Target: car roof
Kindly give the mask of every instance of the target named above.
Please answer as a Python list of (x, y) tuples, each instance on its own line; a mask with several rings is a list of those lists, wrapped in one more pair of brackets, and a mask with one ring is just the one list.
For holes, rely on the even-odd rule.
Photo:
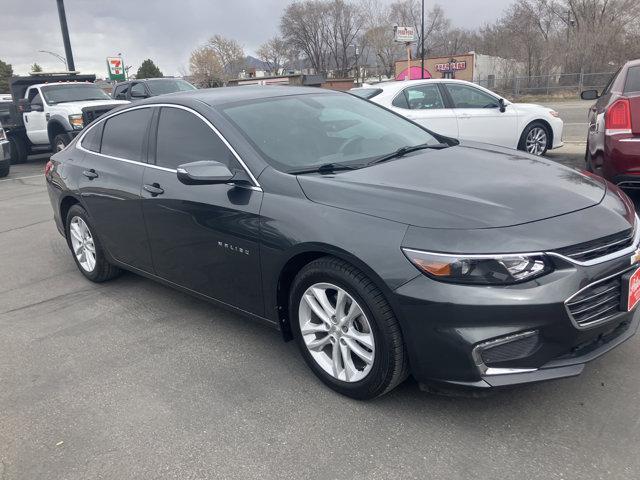
[(214, 106), (229, 103), (295, 95), (314, 94), (340, 94), (340, 92), (316, 87), (276, 86), (266, 86), (253, 85), (249, 86), (238, 86), (204, 89), (166, 94), (159, 97), (153, 97), (137, 102), (138, 105), (158, 103), (170, 99), (174, 101), (182, 99), (187, 100), (197, 100), (210, 106)]

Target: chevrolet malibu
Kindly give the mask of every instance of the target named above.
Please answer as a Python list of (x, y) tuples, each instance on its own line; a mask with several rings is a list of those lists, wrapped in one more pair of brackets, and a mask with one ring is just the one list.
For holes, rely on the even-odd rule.
[(640, 235), (633, 206), (621, 190), (601, 179), (522, 152), (479, 143), (462, 143), (436, 134), (388, 110), (348, 94), (297, 87), (241, 87), (194, 91), (149, 99), (111, 111), (84, 130), (67, 148), (53, 156), (44, 170), (56, 222), (81, 273), (90, 281), (103, 283), (127, 269), (279, 328), (285, 339), (295, 339), (309, 368), (328, 386), (345, 395), (365, 400), (389, 392), (411, 373), (420, 383), (441, 388), (468, 387), (484, 389), (578, 375), (587, 363), (634, 335), (638, 325), (635, 306), (640, 294), (637, 251)]

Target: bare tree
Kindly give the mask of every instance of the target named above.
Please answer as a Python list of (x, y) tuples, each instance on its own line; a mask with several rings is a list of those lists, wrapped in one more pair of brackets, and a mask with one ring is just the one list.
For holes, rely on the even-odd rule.
[(326, 13), (323, 17), (323, 31), (331, 63), (337, 77), (346, 77), (351, 69), (355, 66), (356, 56), (356, 45), (363, 44), (362, 40), (358, 41), (363, 22), (362, 15), (362, 10), (355, 5), (341, 0), (329, 0), (323, 4)]
[(223, 68), (215, 51), (210, 46), (203, 46), (191, 52), (189, 63), (191, 80), (197, 86), (201, 88), (209, 88), (222, 86), (224, 81), (223, 79), (224, 75)]
[(323, 26), (323, 17), (326, 12), (326, 3), (321, 0), (304, 0), (304, 1), (292, 3), (287, 6), (281, 18), (280, 27), (284, 40), (289, 43), (291, 47), (304, 53), (308, 61), (316, 73), (323, 74), (327, 73), (328, 69), (329, 50), (326, 41)]
[(242, 46), (236, 40), (227, 38), (217, 34), (210, 39), (206, 46), (212, 50), (216, 56), (218, 61), (222, 67), (222, 77), (226, 83), (229, 79), (237, 77), (239, 73), (245, 66), (245, 55)]
[[(445, 49), (447, 32), (450, 28), (450, 21), (446, 16), (444, 11), (440, 5), (435, 4), (432, 8), (425, 12), (424, 31), (424, 42), (425, 56), (431, 55), (433, 51)], [(402, 26), (407, 26), (414, 27), (416, 34), (416, 55), (421, 56), (422, 41), (421, 20), (421, 3), (417, 0), (402, 0), (394, 2), (390, 6), (390, 18), (392, 22)]]
[(258, 57), (265, 63), (266, 63), (271, 73), (275, 75), (280, 74), (281, 69), (284, 68), (285, 64), (290, 53), (286, 42), (281, 37), (275, 36), (261, 45), (257, 52)]

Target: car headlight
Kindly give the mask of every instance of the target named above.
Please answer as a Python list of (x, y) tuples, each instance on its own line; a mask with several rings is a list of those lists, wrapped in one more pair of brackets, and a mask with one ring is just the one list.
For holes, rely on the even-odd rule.
[(77, 129), (78, 130), (83, 128), (84, 124), (83, 118), (82, 114), (74, 114), (68, 116), (69, 120), (70, 123), (73, 129)]
[(554, 117), (559, 118), (560, 116), (558, 112), (553, 110), (551, 110), (550, 109), (549, 114)]
[(403, 252), (407, 257), (420, 271), (437, 280), (455, 283), (490, 285), (505, 285), (523, 282), (539, 277), (550, 272), (553, 268), (547, 257), (541, 254), (529, 255), (508, 254), (504, 255), (476, 255), (436, 254), (412, 249), (402, 248)]

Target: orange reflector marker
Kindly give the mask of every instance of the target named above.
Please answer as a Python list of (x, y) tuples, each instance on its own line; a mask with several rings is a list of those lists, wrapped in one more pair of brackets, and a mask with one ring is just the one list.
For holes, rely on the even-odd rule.
[(427, 272), (435, 276), (451, 276), (451, 263), (435, 262), (430, 262), (426, 260), (422, 259), (414, 258), (414, 262), (422, 269)]

